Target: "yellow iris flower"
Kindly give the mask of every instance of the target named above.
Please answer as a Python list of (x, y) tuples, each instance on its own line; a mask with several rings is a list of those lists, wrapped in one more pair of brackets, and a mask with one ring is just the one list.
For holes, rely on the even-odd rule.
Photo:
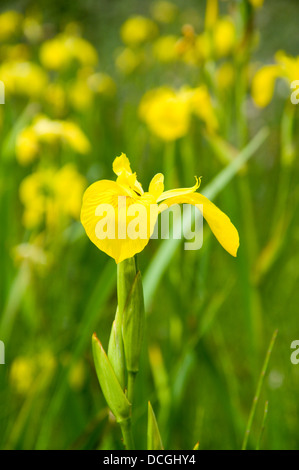
[[(145, 193), (137, 179), (136, 173), (132, 173), (128, 158), (123, 153), (113, 161), (113, 170), (117, 177), (116, 181), (104, 180), (97, 181), (87, 188), (84, 194), (81, 212), (81, 222), (90, 240), (101, 250), (113, 258), (118, 263), (142, 251), (148, 243), (153, 231), (159, 213), (175, 204), (191, 204), (199, 208), (219, 242), (232, 256), (236, 256), (239, 245), (239, 236), (237, 230), (226, 215), (204, 196), (196, 192), (200, 184), (200, 180), (196, 178), (196, 183), (193, 187), (164, 191), (164, 176), (160, 173), (155, 175), (149, 185), (149, 190)], [(133, 239), (128, 236), (130, 224), (134, 223), (133, 217), (136, 213), (136, 204), (144, 209), (138, 221), (143, 230), (144, 236), (139, 236)], [(121, 233), (117, 229), (112, 237), (98, 237), (97, 226), (105, 221), (106, 226), (115, 224), (117, 228), (124, 224), (125, 231)], [(124, 222), (121, 213), (119, 203), (121, 195), (128, 216)], [(106, 207), (105, 213), (100, 214), (99, 207)], [(109, 212), (109, 207), (113, 208), (113, 212)]]

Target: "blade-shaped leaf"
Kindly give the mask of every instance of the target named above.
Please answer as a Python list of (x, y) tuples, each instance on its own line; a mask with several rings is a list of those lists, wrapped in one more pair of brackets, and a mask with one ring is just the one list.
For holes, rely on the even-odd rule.
[(97, 376), (104, 396), (109, 407), (115, 416), (117, 421), (119, 422), (129, 419), (131, 412), (131, 405), (122, 389), (101, 343), (98, 339), (95, 332), (92, 337), (92, 342), (93, 354)]
[(156, 418), (152, 407), (150, 402), (148, 402), (148, 419), (147, 440), (147, 450), (164, 450), (158, 426)]

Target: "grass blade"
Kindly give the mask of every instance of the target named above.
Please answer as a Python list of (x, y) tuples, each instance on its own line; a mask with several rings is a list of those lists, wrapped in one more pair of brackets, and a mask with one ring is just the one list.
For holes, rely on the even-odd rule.
[(261, 428), (257, 444), (256, 449), (257, 450), (261, 449), (260, 448), (260, 445), (263, 435), (267, 418), (268, 416), (268, 401), (266, 401), (265, 404), (264, 413)]
[(147, 450), (163, 450), (163, 446), (158, 426), (156, 418), (150, 402), (148, 402), (148, 420), (147, 441)]
[(260, 395), (265, 376), (268, 366), (271, 355), (275, 342), (278, 332), (277, 328), (274, 332), (271, 340), (269, 346), (264, 362), (260, 375), (255, 395), (252, 404), (248, 420), (242, 446), (242, 450), (246, 450), (247, 445), (249, 436), (251, 430), (254, 417), (258, 400)]

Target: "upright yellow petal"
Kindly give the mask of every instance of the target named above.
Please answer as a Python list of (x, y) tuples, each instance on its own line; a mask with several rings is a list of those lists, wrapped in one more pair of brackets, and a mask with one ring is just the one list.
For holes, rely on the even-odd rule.
[(191, 193), (167, 199), (161, 206), (161, 211), (164, 204), (168, 207), (174, 204), (186, 204), (199, 205), (199, 208), (202, 212), (203, 216), (206, 220), (215, 236), (224, 249), (233, 256), (236, 257), (239, 244), (239, 237), (238, 232), (226, 214), (225, 214), (216, 206), (204, 196), (199, 193)]
[(143, 190), (141, 185), (137, 179), (136, 173), (132, 173), (129, 160), (123, 152), (119, 157), (116, 157), (113, 163), (113, 169), (114, 173), (118, 176), (117, 181), (118, 184), (128, 189), (129, 195), (135, 196), (131, 191), (134, 191), (139, 195), (143, 195)]
[(156, 200), (160, 197), (163, 192), (164, 188), (164, 175), (161, 173), (157, 173), (152, 179), (149, 186), (149, 191), (148, 191), (154, 198)]
[(123, 153), (118, 157), (116, 157), (113, 163), (113, 172), (118, 176), (123, 172), (125, 172), (131, 174), (132, 174), (132, 170), (131, 169), (129, 160), (125, 154)]
[(153, 203), (153, 197), (140, 197), (136, 196), (136, 198), (128, 196), (126, 189), (115, 182), (107, 180), (101, 180), (91, 185), (86, 191), (84, 195), (81, 213), (81, 222), (89, 238), (99, 249), (115, 259), (116, 263), (118, 263), (125, 259), (129, 258), (142, 251), (147, 244), (154, 229), (154, 225), (157, 218), (158, 207)]

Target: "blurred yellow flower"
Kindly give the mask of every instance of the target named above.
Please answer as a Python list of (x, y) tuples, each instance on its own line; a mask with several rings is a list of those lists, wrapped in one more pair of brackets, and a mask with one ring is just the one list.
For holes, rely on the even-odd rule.
[(98, 55), (96, 50), (93, 45), (83, 38), (77, 36), (73, 36), (63, 33), (61, 33), (52, 39), (45, 41), (40, 48), (40, 59), (43, 66), (51, 70), (60, 70), (68, 67), (73, 61), (77, 61), (80, 65), (93, 66), (98, 63)]
[(192, 26), (187, 24), (183, 26), (182, 31), (183, 36), (178, 41), (176, 46), (177, 52), (186, 63), (197, 64), (203, 62), (209, 59), (222, 58), (227, 56), (232, 53), (237, 41), (236, 27), (230, 16), (224, 16), (212, 22), (208, 29), (199, 34), (196, 34)]
[(81, 390), (84, 384), (86, 377), (86, 368), (85, 364), (83, 360), (79, 360), (71, 366), (68, 376), (68, 380), (71, 387), (73, 389), (77, 391)]
[(40, 152), (40, 144), (45, 144), (50, 145), (60, 141), (65, 142), (75, 151), (82, 154), (88, 153), (90, 149), (90, 144), (86, 136), (75, 122), (64, 120), (52, 120), (45, 116), (40, 115), (36, 117), (31, 125), (21, 131), (16, 138), (16, 155), (19, 162), (25, 165), (32, 162), (37, 157)]
[(212, 131), (216, 129), (218, 125), (216, 117), (208, 91), (204, 85), (196, 88), (184, 87), (177, 91), (167, 87), (163, 87), (148, 91), (143, 97), (140, 103), (139, 110), (140, 117), (148, 126), (153, 133), (163, 140), (168, 141), (175, 140), (186, 135), (189, 129), (191, 115), (196, 114), (200, 119), (204, 121), (208, 129)]
[(49, 253), (44, 250), (41, 245), (41, 241), (38, 236), (30, 243), (22, 243), (14, 247), (13, 254), (14, 260), (18, 265), (25, 261), (34, 267), (43, 268), (49, 265), (50, 257)]
[(212, 46), (211, 41), (209, 35), (205, 32), (204, 32), (196, 36), (194, 48), (195, 46), (196, 55), (200, 63), (201, 62), (207, 60), (212, 54)]
[(14, 359), (11, 366), (9, 376), (9, 380), (12, 387), (16, 392), (22, 395), (30, 392), (35, 384), (39, 386), (40, 391), (52, 377), (56, 366), (56, 360), (51, 351), (43, 351), (43, 352), (30, 356), (19, 356)]
[(137, 46), (145, 42), (154, 38), (158, 34), (158, 30), (157, 26), (154, 21), (143, 16), (132, 16), (124, 22), (121, 27), (120, 34), (123, 41), (126, 45), (131, 46)]
[(183, 61), (189, 64), (196, 64), (197, 62), (196, 50), (195, 46), (196, 40), (196, 35), (193, 26), (189, 24), (184, 24), (182, 28), (182, 37), (178, 39), (175, 46), (176, 52), (181, 59)]
[(85, 135), (75, 122), (68, 121), (62, 121), (62, 138), (77, 152), (84, 154), (88, 153), (90, 150), (90, 145), (89, 141)]
[(299, 56), (295, 57), (288, 56), (284, 51), (278, 51), (275, 56), (276, 64), (270, 64), (263, 67), (257, 71), (252, 80), (252, 97), (257, 107), (264, 107), (268, 105), (272, 99), (274, 92), (275, 82), (277, 78), (283, 78), (289, 85), (293, 81), (298, 80), (299, 74)]
[(22, 130), (18, 135), (16, 139), (16, 156), (19, 162), (23, 165), (27, 165), (31, 163), (37, 156), (39, 151), (39, 147), (38, 138), (33, 128), (29, 127)]
[(116, 92), (116, 85), (113, 79), (107, 74), (98, 72), (96, 73), (92, 70), (81, 70), (78, 74), (78, 78), (68, 85), (68, 96), (71, 106), (79, 110), (86, 110), (90, 108), (94, 102), (95, 95), (100, 95), (109, 98), (113, 97)]
[(90, 108), (93, 102), (93, 93), (88, 84), (86, 79), (82, 78), (78, 78), (78, 79), (72, 82), (68, 87), (68, 98), (73, 108), (81, 111)]
[(32, 358), (23, 356), (15, 358), (11, 365), (9, 377), (10, 382), (12, 387), (17, 393), (21, 394), (25, 394), (29, 391), (32, 386), (35, 376), (36, 371), (36, 367)]
[(24, 226), (29, 229), (39, 228), (44, 222), (48, 228), (54, 229), (60, 227), (61, 223), (67, 221), (71, 218), (78, 219), (80, 212), (83, 191), (86, 185), (86, 181), (84, 177), (79, 174), (76, 168), (73, 164), (68, 164), (57, 170), (52, 168), (41, 169), (31, 174), (24, 179), (20, 186), (20, 199), (24, 206), (23, 221)]
[(190, 91), (190, 102), (192, 111), (206, 124), (207, 130), (211, 132), (216, 131), (218, 127), (218, 123), (216, 115), (213, 106), (212, 102), (211, 97), (206, 86), (202, 85)]
[(218, 57), (222, 57), (226, 56), (231, 52), (236, 41), (236, 31), (234, 23), (230, 17), (223, 17), (216, 22), (214, 26), (213, 35), (214, 48), (215, 52)]
[(299, 80), (299, 55), (295, 57), (293, 57), (288, 55), (283, 51), (278, 51), (275, 55), (275, 59), (280, 68), (280, 76), (286, 79), (288, 83), (290, 83), (295, 80)]
[(107, 97), (113, 97), (116, 93), (116, 84), (115, 82), (108, 74), (100, 72), (98, 72), (90, 75), (87, 80), (89, 86), (92, 91), (97, 94)]
[(178, 8), (175, 4), (170, 2), (166, 0), (159, 0), (154, 2), (151, 6), (151, 13), (154, 19), (159, 22), (167, 24), (173, 22), (178, 12)]
[(21, 14), (16, 11), (10, 10), (0, 14), (0, 41), (5, 41), (16, 35), (20, 30), (23, 17)]
[(41, 40), (43, 36), (43, 27), (38, 17), (37, 17), (26, 15), (23, 22), (23, 30), (24, 34), (29, 41), (29, 42), (34, 43), (35, 43)]
[[(239, 245), (239, 238), (237, 230), (226, 215), (204, 196), (196, 192), (200, 184), (200, 180), (196, 178), (196, 184), (190, 188), (181, 188), (168, 191), (164, 191), (164, 176), (160, 173), (154, 176), (150, 183), (148, 192), (144, 192), (141, 185), (137, 179), (136, 173), (132, 173), (130, 163), (125, 154), (121, 154), (121, 156), (116, 158), (113, 163), (113, 170), (117, 177), (117, 181), (101, 180), (91, 185), (84, 193), (81, 215), (81, 222), (90, 240), (101, 250), (113, 258), (118, 263), (125, 259), (132, 257), (143, 250), (148, 243), (154, 229), (158, 214), (174, 204), (189, 204), (197, 206), (202, 213), (219, 242), (231, 255), (236, 256)], [(103, 204), (106, 208), (106, 224), (111, 223), (117, 227), (112, 237), (99, 237), (97, 228), (104, 215), (97, 211)], [(143, 235), (135, 233), (134, 240), (129, 235), (129, 226), (133, 220), (129, 213), (130, 207), (139, 206), (139, 227), (142, 227)], [(119, 196), (125, 199), (124, 205), (128, 215), (124, 221), (119, 204)], [(113, 216), (108, 210), (107, 206), (113, 209)]]
[(30, 57), (31, 53), (29, 48), (28, 45), (19, 43), (21, 44), (13, 44), (15, 45), (8, 44), (2, 45), (0, 49), (0, 54), (1, 58), (5, 61), (10, 61), (21, 62), (26, 61), (31, 58)]
[(161, 36), (154, 42), (152, 47), (153, 49), (153, 55), (155, 59), (162, 63), (168, 63), (177, 60), (179, 56), (177, 50), (177, 43), (179, 38), (174, 35), (168, 35), (166, 36)]
[(61, 116), (65, 113), (67, 105), (66, 94), (65, 90), (61, 84), (57, 83), (50, 83), (46, 88), (44, 93), (44, 97), (45, 101), (50, 107), (51, 111), (57, 116)]
[(115, 60), (116, 66), (120, 71), (122, 73), (125, 75), (129, 75), (135, 71), (143, 62), (144, 61), (144, 57), (141, 51), (136, 51), (126, 47), (121, 50), (118, 54)]
[(219, 8), (218, 0), (207, 0), (206, 4), (205, 21), (205, 29), (208, 30), (214, 27), (218, 18)]
[(260, 107), (264, 107), (268, 105), (273, 97), (275, 81), (279, 74), (279, 67), (275, 65), (268, 65), (261, 68), (255, 75), (252, 82), (252, 96), (256, 106)]
[(24, 62), (14, 61), (9, 61), (3, 63), (0, 67), (0, 75), (1, 79), (5, 84), (5, 89), (8, 94), (12, 94), (21, 95), (33, 98), (37, 98), (42, 95), (47, 84), (48, 80), (47, 74), (45, 72), (39, 65), (28, 61)]
[(262, 7), (264, 3), (264, 0), (249, 0), (249, 1), (253, 7), (258, 8)]
[(160, 88), (148, 91), (143, 97), (140, 103), (139, 110), (139, 114), (142, 120), (145, 121), (151, 131), (163, 140), (168, 141), (175, 140), (183, 136), (188, 132), (190, 120), (190, 109), (189, 102), (184, 93), (179, 91), (177, 92), (167, 87), (162, 87)]

